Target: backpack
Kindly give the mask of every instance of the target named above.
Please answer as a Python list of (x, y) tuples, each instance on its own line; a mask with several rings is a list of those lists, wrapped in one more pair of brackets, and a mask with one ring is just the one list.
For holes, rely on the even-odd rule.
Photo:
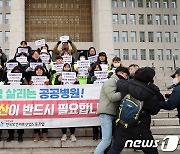
[(139, 122), (138, 119), (142, 109), (143, 105), (143, 101), (140, 101), (134, 98), (129, 94), (127, 94), (121, 101), (119, 108), (118, 119), (117, 117), (116, 124), (119, 123), (124, 126), (124, 128), (132, 127), (136, 126)]

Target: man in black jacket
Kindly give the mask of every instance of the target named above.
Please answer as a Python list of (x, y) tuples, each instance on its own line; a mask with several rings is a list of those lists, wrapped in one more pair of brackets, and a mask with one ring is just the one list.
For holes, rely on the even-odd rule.
[[(124, 97), (127, 94), (129, 94), (136, 99), (137, 99), (144, 102), (142, 110), (138, 120), (138, 124), (136, 126), (124, 128), (124, 126), (119, 123), (118, 122), (114, 138), (114, 142), (111, 148), (108, 153), (109, 154), (119, 154), (123, 149), (127, 140), (134, 140), (132, 141), (138, 140), (153, 141), (154, 144), (154, 139), (151, 132), (150, 127), (151, 119), (151, 115), (155, 115), (159, 112), (158, 99), (157, 95), (158, 91), (153, 90), (153, 86), (150, 86), (154, 76), (155, 76), (155, 72), (152, 68), (147, 67), (143, 68), (139, 68), (135, 74), (134, 79), (128, 80), (130, 81), (123, 80), (119, 80), (117, 83), (117, 91), (120, 91)], [(140, 147), (140, 148), (144, 153), (149, 154), (158, 154), (158, 152), (157, 147), (151, 147), (143, 148), (145, 147)]]
[(173, 79), (174, 77), (173, 82), (174, 88), (172, 92), (167, 101), (163, 101), (159, 102), (159, 105), (161, 109), (172, 110), (176, 108), (177, 108), (178, 112), (178, 116), (180, 119), (180, 68), (178, 69), (177, 69), (175, 73), (172, 75), (171, 76)]

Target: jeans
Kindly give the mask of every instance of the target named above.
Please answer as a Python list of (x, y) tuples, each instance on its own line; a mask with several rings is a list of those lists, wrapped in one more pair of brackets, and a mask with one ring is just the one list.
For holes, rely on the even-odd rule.
[(102, 139), (98, 146), (97, 147), (94, 152), (94, 154), (104, 154), (104, 152), (109, 145), (111, 144), (112, 136), (112, 123), (115, 118), (115, 117), (110, 115), (104, 114), (100, 114), (99, 117), (101, 125), (102, 135)]

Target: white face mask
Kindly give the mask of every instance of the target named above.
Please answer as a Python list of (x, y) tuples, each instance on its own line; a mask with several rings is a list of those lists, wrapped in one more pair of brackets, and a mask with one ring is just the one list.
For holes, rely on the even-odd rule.
[(179, 80), (176, 78), (173, 79), (173, 84), (176, 85), (179, 83)]
[(129, 71), (131, 77), (132, 77), (136, 74), (135, 73), (134, 71)]
[(81, 61), (85, 60), (85, 58), (80, 58), (80, 62)]
[(115, 63), (113, 64), (115, 68), (119, 67), (120, 65), (120, 63)]

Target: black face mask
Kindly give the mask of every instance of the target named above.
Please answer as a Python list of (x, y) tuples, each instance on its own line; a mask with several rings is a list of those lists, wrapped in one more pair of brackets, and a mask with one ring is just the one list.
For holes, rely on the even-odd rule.
[(126, 79), (120, 75), (116, 74), (117, 75), (119, 79)]

